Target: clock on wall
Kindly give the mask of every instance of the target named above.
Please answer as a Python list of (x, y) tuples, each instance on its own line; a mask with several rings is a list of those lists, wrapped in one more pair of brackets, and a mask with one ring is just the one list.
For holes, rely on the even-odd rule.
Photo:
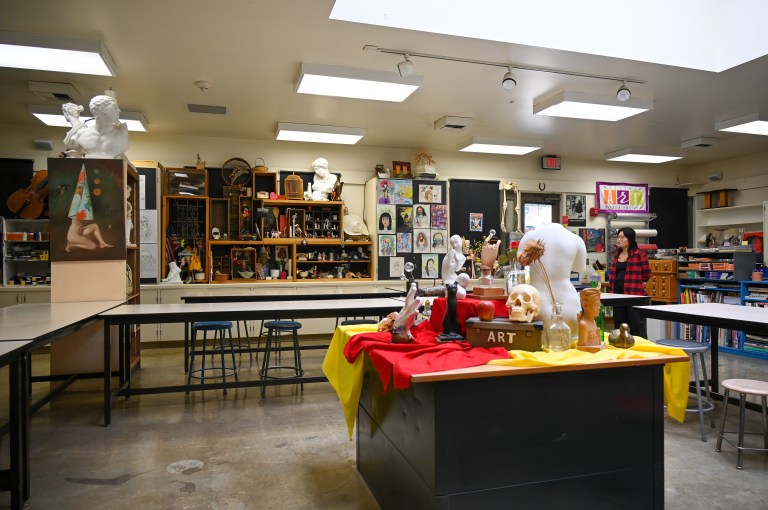
[(561, 170), (561, 158), (557, 156), (553, 155), (547, 155), (542, 157), (542, 169), (555, 170)]

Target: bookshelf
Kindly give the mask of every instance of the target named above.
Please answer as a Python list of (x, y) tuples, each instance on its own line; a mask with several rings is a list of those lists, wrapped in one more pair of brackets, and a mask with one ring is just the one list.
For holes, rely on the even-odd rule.
[[(712, 302), (730, 304), (737, 306), (742, 305), (740, 281), (749, 279), (755, 266), (756, 256), (752, 251), (740, 250), (702, 249), (683, 252), (678, 255), (679, 303), (701, 303)], [(718, 332), (718, 348), (723, 352), (742, 354), (743, 335), (738, 331), (721, 328)], [(686, 324), (680, 324), (679, 337), (685, 339), (703, 343), (711, 343), (711, 327)]]
[[(740, 281), (740, 305), (766, 308), (768, 313), (768, 281)], [(764, 359), (768, 359), (768, 338), (754, 335), (750, 335), (740, 332), (740, 353), (747, 356)]]

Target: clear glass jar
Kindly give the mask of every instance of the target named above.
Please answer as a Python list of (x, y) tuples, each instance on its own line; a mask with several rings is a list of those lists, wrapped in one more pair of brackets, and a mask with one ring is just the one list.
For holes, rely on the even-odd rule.
[(505, 290), (507, 295), (509, 295), (512, 289), (519, 284), (524, 283), (524, 272), (521, 268), (520, 264), (516, 259), (506, 268), (505, 275)]
[(546, 342), (550, 350), (556, 352), (561, 352), (570, 349), (571, 345), (571, 329), (563, 319), (562, 314), (562, 303), (553, 303), (551, 322), (546, 332)]

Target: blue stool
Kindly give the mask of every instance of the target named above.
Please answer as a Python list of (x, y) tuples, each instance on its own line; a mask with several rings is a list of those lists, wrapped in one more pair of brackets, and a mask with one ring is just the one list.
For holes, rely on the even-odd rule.
[[(289, 320), (266, 321), (264, 325), (267, 329), (267, 334), (266, 343), (262, 365), (260, 372), (262, 379), (277, 379), (300, 378), (304, 373), (301, 363), (301, 354), (297, 332), (302, 326), (300, 322)], [(281, 334), (292, 332), (294, 359), (294, 365), (281, 365), (279, 358), (277, 364), (270, 364), (272, 351), (276, 348), (278, 353), (282, 350), (281, 344)], [(271, 375), (270, 371), (289, 371), (291, 375)], [(262, 388), (262, 396), (265, 391), (264, 385)], [(303, 391), (303, 383), (301, 386)]]
[[(228, 321), (206, 321), (192, 323), (192, 336), (189, 360), (187, 386), (189, 386), (193, 377), (199, 379), (203, 385), (206, 378), (206, 372), (218, 371), (220, 375), (208, 375), (207, 378), (221, 378), (223, 382), (223, 393), (226, 394), (226, 379), (228, 375), (234, 375), (236, 382), (238, 379), (232, 334), (232, 323)], [(195, 368), (197, 331), (203, 331), (202, 354), (201, 368)], [(233, 364), (230, 368), (225, 363), (225, 332), (229, 337), (229, 349)], [(210, 366), (206, 367), (206, 354), (214, 354), (217, 349), (220, 356), (220, 365), (213, 364), (213, 358)], [(216, 332), (209, 352), (207, 350), (207, 333), (210, 331)], [(216, 346), (216, 336), (219, 340), (218, 350)]]
[[(710, 348), (709, 344), (677, 339), (660, 339), (655, 341), (656, 344), (664, 346), (679, 348), (688, 354), (691, 360), (693, 367), (693, 371), (696, 393), (697, 405), (687, 407), (685, 412), (698, 412), (700, 421), (701, 433), (702, 441), (707, 441), (704, 419), (704, 413), (709, 411), (711, 420), (711, 427), (715, 429), (714, 410), (714, 403), (712, 400), (708, 382), (704, 355)], [(702, 400), (702, 394), (701, 381), (704, 380), (704, 388), (706, 395), (706, 400)], [(702, 377), (701, 380), (699, 373), (700, 369)]]

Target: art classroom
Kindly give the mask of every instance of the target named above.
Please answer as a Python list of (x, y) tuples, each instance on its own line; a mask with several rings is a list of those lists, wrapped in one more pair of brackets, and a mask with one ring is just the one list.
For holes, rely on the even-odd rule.
[[(768, 8), (755, 0), (706, 7), (687, 1), (673, 7), (654, 0), (644, 12), (597, 1), (584, 8), (484, 1), (463, 9), (397, 0), (384, 6), (341, 0), (265, 3), (133, 2), (137, 9), (87, 2), (35, 0), (8, 5), (0, 19), (0, 86), (6, 106), (0, 114), (0, 213), (3, 243), (0, 306), (0, 508), (479, 508), (538, 507), (747, 509), (768, 507), (765, 409), (768, 392), (768, 278), (762, 244), (768, 223), (767, 44), (749, 35)], [(400, 96), (384, 98), (329, 82), (385, 85)], [(64, 50), (94, 57), (100, 70), (65, 67), (80, 61)], [(648, 24), (656, 26), (657, 44), (636, 44)], [(543, 14), (562, 30), (530, 31)], [(57, 49), (51, 68), (34, 52)], [(683, 34), (677, 19), (695, 16)]]

